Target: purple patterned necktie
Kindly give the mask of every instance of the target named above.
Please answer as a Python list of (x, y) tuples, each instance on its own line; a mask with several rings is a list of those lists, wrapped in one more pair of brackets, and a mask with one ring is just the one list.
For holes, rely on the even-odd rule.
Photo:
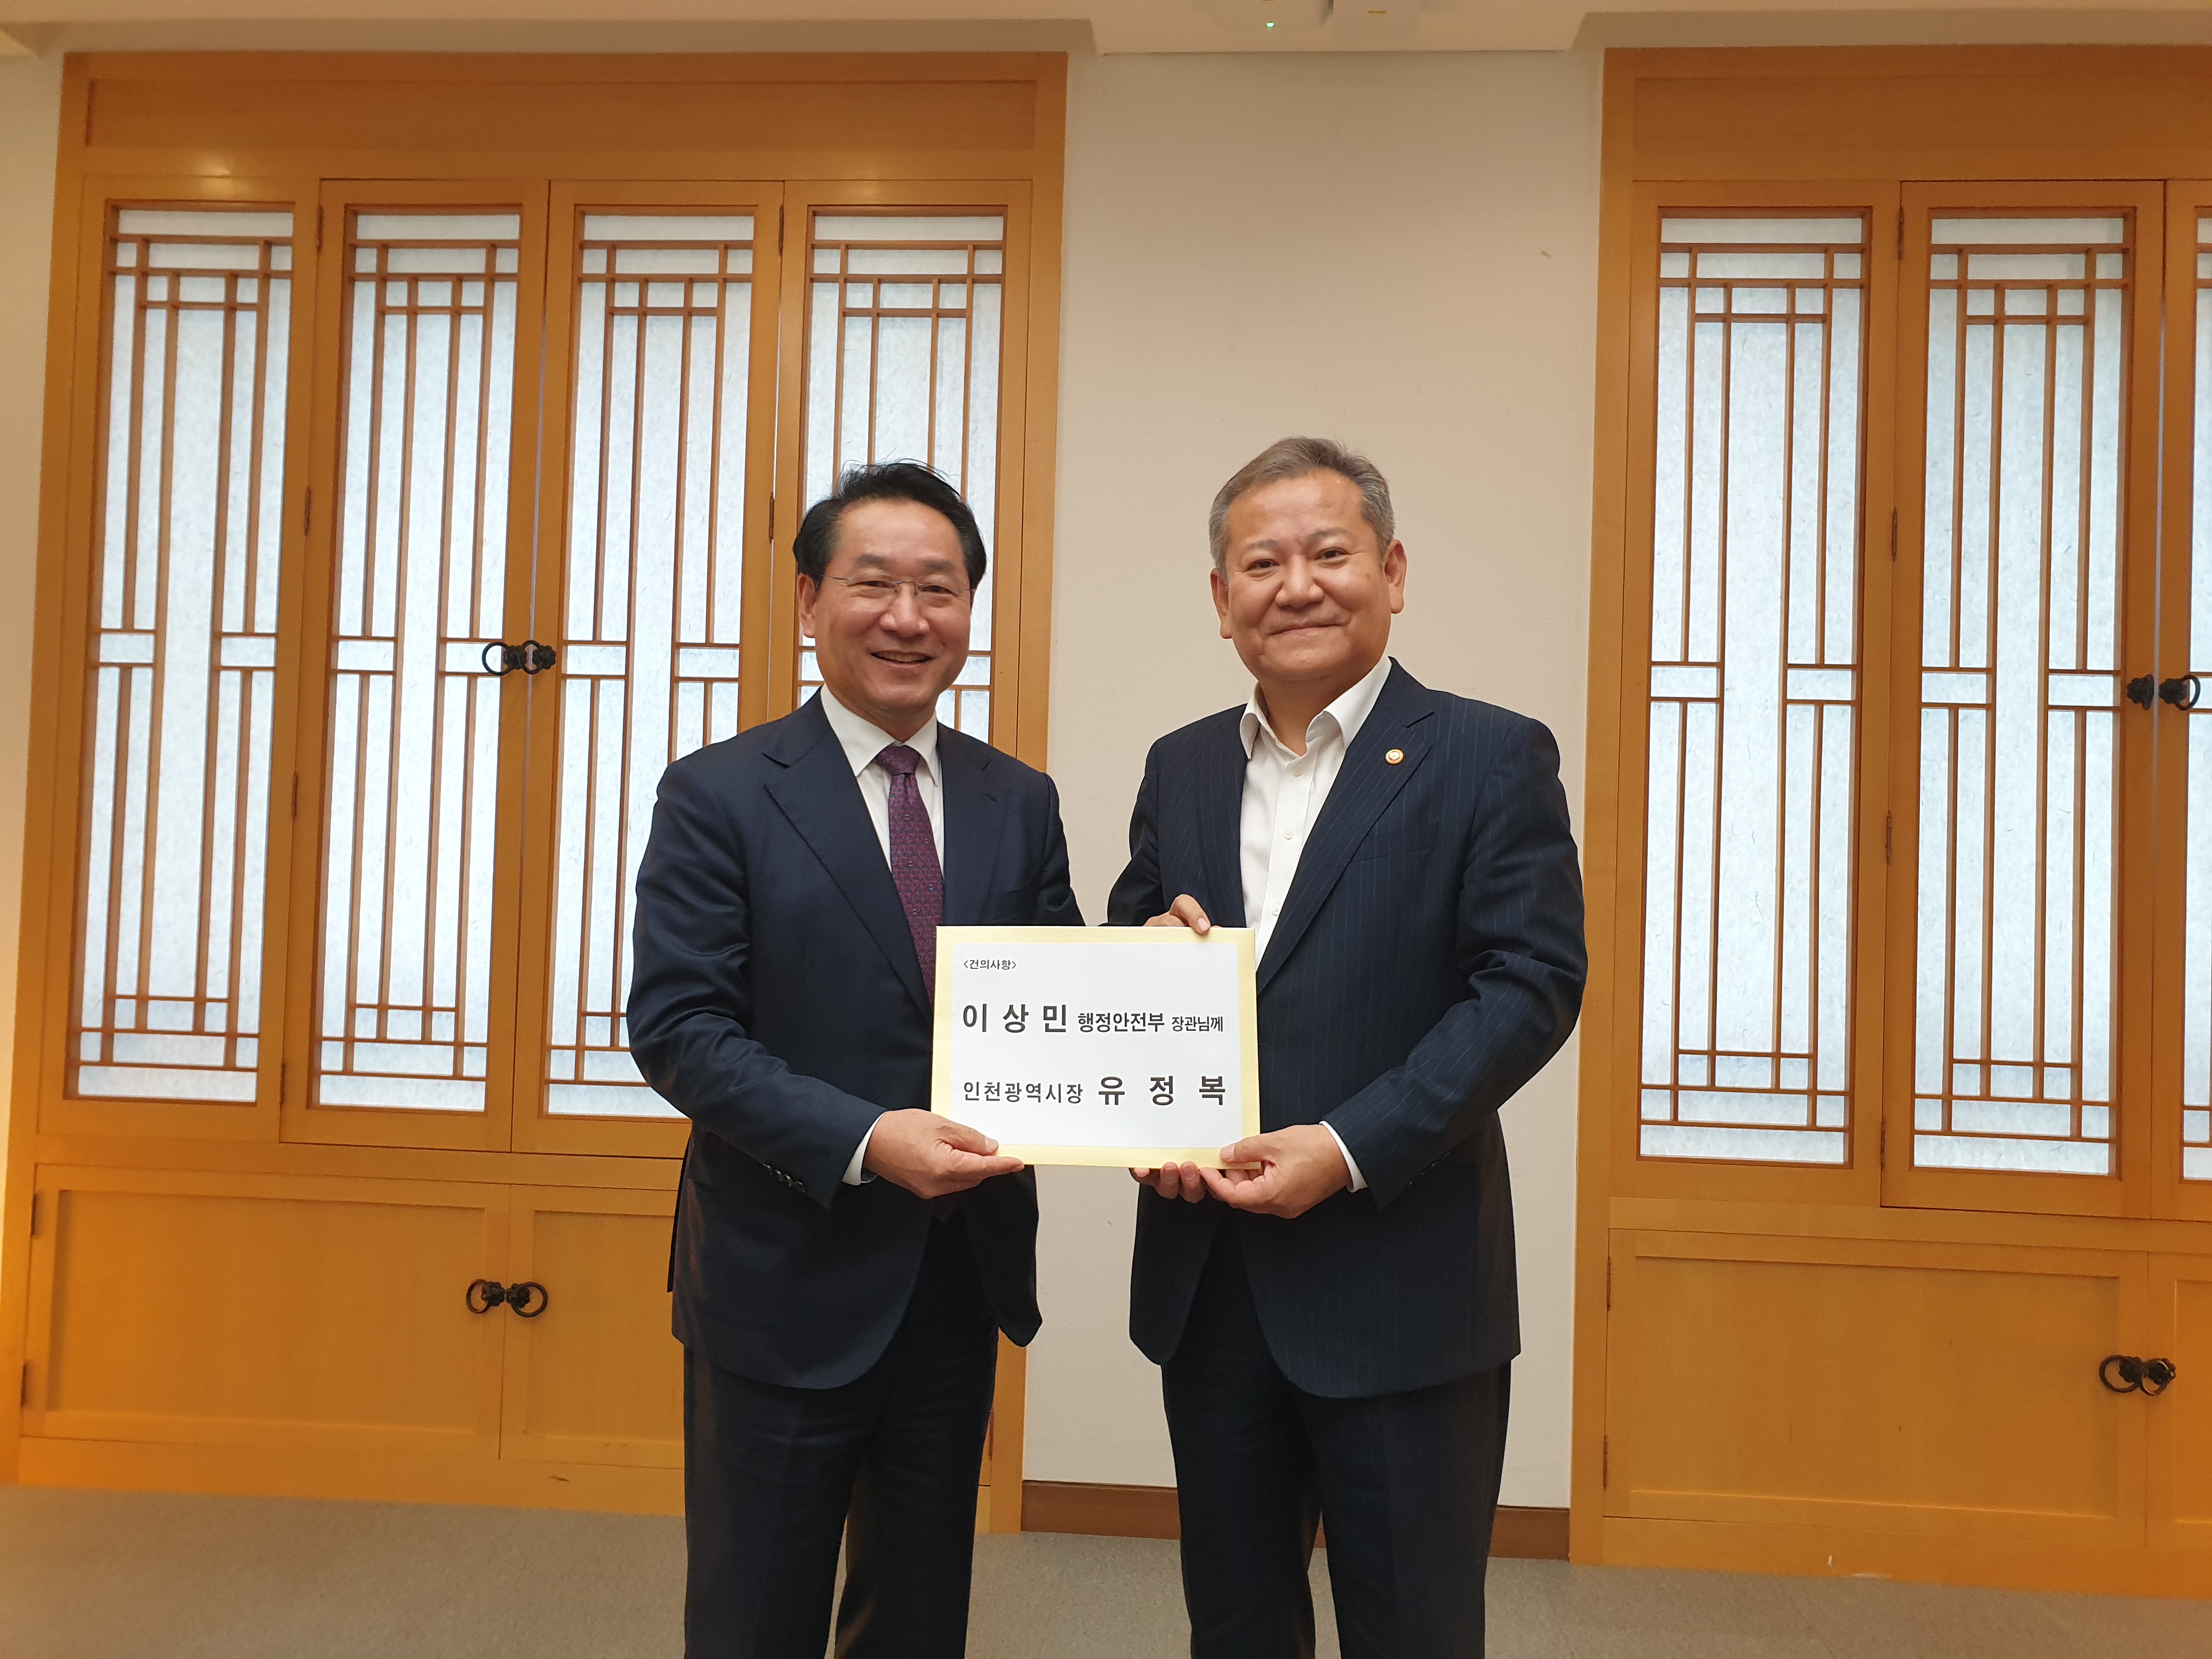
[(904, 912), (927, 993), (933, 1000), (937, 929), (943, 918), (942, 873), (927, 811), (921, 799), (915, 775), (921, 759), (915, 750), (901, 744), (886, 747), (874, 762), (890, 775), (889, 811), (890, 867)]

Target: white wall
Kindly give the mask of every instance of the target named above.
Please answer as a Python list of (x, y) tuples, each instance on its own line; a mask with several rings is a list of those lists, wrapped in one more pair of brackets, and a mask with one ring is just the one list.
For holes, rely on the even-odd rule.
[[(1580, 807), (1584, 720), (1595, 331), (1599, 73), (1594, 54), (1077, 58), (1071, 71), (1051, 745), (1085, 915), (1097, 921), (1125, 852), (1127, 814), (1152, 739), (1249, 691), (1206, 599), (1205, 511), (1218, 483), (1272, 439), (1296, 431), (1336, 435), (1366, 449), (1390, 477), (1411, 565), (1407, 605), (1392, 652), (1426, 684), (1506, 704), (1546, 720), (1561, 740), (1569, 797)], [(1169, 1484), (1173, 1479), (1154, 1370), (1125, 1338), (1132, 1185), (1120, 1171), (1047, 1170), (1040, 1272), (1047, 1324), (1031, 1354), (1026, 1476), (1034, 1480)], [(1553, 1506), (1567, 1502), (1575, 1098), (1571, 1047), (1505, 1110), (1517, 1212), (1525, 1353), (1517, 1368), (1504, 1501)]]

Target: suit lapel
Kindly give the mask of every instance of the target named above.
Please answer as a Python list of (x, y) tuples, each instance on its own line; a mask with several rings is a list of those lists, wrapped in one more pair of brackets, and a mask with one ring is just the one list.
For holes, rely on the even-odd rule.
[[(1256, 975), (1258, 988), (1264, 990), (1303, 935), (1377, 818), (1419, 768), (1430, 746), (1423, 726), (1431, 711), (1431, 695), (1401, 668), (1394, 665), (1374, 708), (1347, 753), (1304, 849), (1282, 911)], [(1387, 757), (1395, 750), (1401, 757), (1395, 764)]]
[[(1242, 876), (1241, 832), (1243, 791), (1248, 759), (1241, 738), (1242, 709), (1231, 713), (1218, 732), (1210, 735), (1195, 780), (1201, 873), (1207, 890), (1200, 900), (1210, 919), (1222, 927), (1247, 926)], [(1176, 894), (1166, 895), (1170, 903)]]
[(930, 1011), (904, 910), (853, 771), (817, 702), (812, 700), (787, 720), (791, 732), (767, 752), (787, 769), (769, 781), (766, 791), (826, 870), (925, 1015)]
[(944, 813), (944, 923), (948, 926), (974, 926), (982, 922), (1003, 835), (1004, 805), (990, 777), (994, 753), (988, 747), (939, 726), (937, 754)]

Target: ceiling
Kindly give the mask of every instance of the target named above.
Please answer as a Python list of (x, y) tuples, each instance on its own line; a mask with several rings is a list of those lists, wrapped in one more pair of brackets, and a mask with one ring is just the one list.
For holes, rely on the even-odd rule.
[(1607, 45), (1909, 44), (1973, 41), (2212, 41), (2212, 15), (2200, 0), (2077, 0), (2042, 7), (2011, 0), (1948, 0), (1945, 6), (1838, 4), (1814, 0), (1711, 0), (1691, 11), (1679, 0), (0, 0), (0, 31), (21, 51), (104, 46), (375, 45), (403, 33), (416, 46), (427, 28), (463, 49), (605, 49), (596, 39), (611, 29), (649, 49), (889, 50), (1013, 47), (1121, 52), (1547, 50)]

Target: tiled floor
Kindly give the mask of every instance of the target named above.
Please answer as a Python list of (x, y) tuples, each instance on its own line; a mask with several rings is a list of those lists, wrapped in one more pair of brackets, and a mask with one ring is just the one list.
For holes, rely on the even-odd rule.
[[(0, 1489), (0, 1659), (674, 1659), (680, 1650), (681, 1528), (673, 1520), (522, 1511)], [(1499, 1561), (1491, 1570), (1492, 1659), (2204, 1659), (2212, 1655), (2212, 1604), (1989, 1592), (1887, 1583), (1567, 1567), (1562, 1564)], [(1174, 1545), (1150, 1541), (1035, 1535), (979, 1540), (971, 1659), (1168, 1659), (1186, 1651)], [(1316, 1562), (1317, 1601), (1326, 1624), (1326, 1569)]]

